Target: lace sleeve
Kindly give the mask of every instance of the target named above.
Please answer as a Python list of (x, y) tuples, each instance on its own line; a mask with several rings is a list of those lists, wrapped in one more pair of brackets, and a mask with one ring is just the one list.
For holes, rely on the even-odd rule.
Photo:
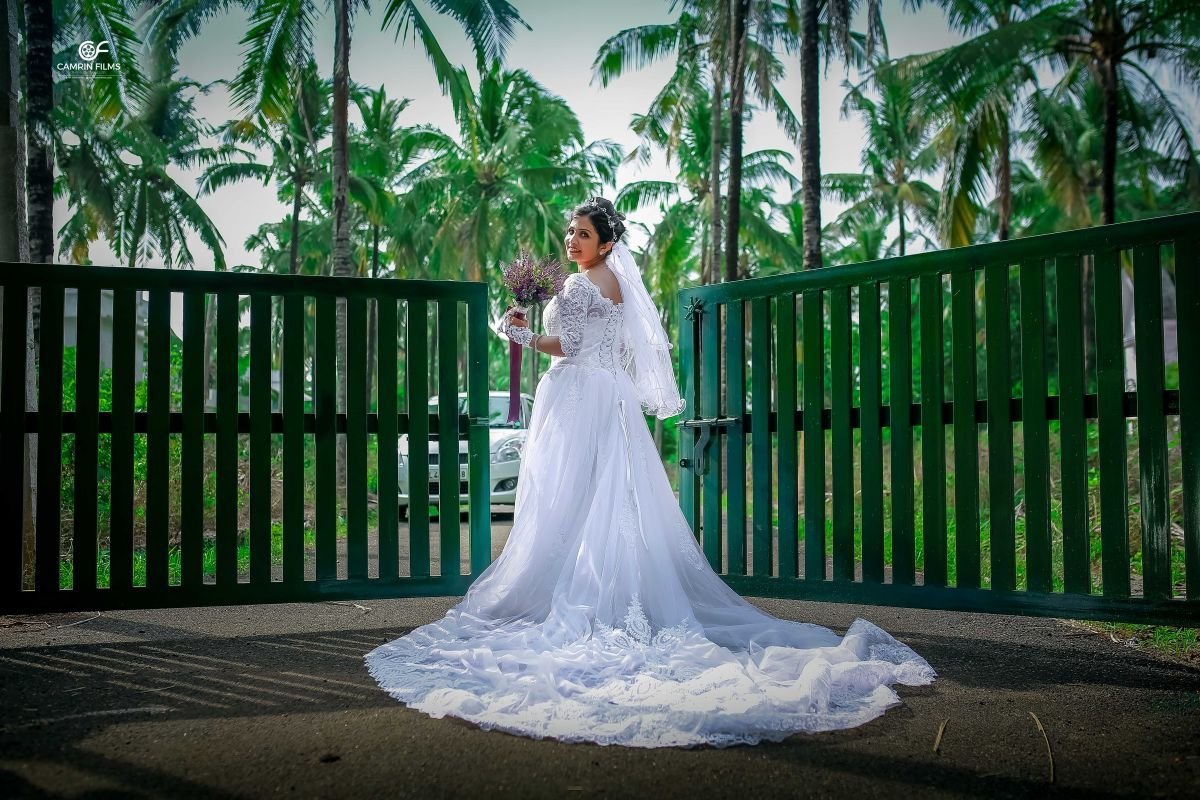
[(589, 279), (581, 273), (573, 273), (566, 282), (557, 300), (556, 326), (564, 356), (574, 356), (580, 351), (592, 295), (588, 287), (580, 283)]

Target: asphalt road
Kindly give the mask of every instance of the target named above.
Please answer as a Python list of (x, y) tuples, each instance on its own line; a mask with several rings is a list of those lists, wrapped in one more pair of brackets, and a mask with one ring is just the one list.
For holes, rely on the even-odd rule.
[(0, 798), (171, 798), (578, 797), (652, 798), (938, 797), (1200, 797), (1200, 669), (1150, 656), (1056, 620), (757, 599), (753, 602), (776, 616), (826, 625), (842, 633), (855, 616), (864, 616), (917, 649), (941, 675), (928, 687), (897, 687), (904, 703), (856, 730), (793, 737), (752, 747), (648, 750), (537, 740), (477, 728), (456, 718), (432, 719), (391, 699), (378, 689), (361, 662), (367, 650), (441, 616), (458, 598), (444, 598), (0, 617)]

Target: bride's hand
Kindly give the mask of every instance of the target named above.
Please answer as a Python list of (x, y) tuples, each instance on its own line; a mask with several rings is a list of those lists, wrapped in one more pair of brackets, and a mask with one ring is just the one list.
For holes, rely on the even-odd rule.
[(514, 317), (512, 314), (513, 309), (509, 307), (496, 325), (496, 332), (511, 340), (524, 344), (531, 337), (531, 333), (527, 332), (517, 332), (520, 328), (528, 329), (529, 325), (527, 320)]

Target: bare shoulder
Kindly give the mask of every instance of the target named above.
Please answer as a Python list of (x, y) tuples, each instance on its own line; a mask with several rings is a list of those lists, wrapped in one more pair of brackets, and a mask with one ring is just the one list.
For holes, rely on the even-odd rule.
[(599, 266), (588, 271), (585, 275), (586, 279), (591, 280), (605, 297), (616, 304), (623, 301), (618, 279), (608, 266)]

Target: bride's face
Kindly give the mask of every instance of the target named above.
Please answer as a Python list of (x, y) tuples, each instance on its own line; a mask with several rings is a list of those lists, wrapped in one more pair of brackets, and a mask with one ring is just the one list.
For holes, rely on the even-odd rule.
[(581, 266), (589, 266), (602, 260), (611, 246), (607, 243), (601, 244), (599, 237), (594, 226), (587, 216), (575, 216), (571, 221), (566, 231), (565, 242), (568, 258)]

